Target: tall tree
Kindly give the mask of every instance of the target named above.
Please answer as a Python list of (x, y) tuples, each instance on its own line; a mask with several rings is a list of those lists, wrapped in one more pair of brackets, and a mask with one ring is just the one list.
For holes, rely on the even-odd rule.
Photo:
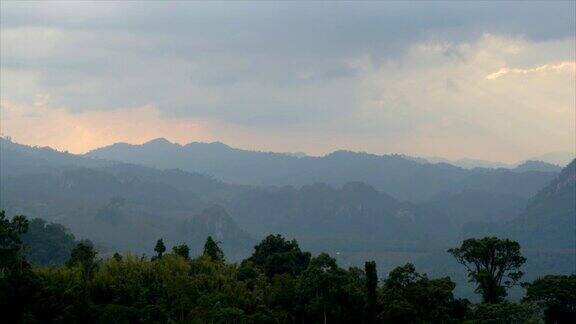
[(279, 234), (268, 236), (254, 247), (254, 251), (252, 255), (249, 259), (257, 267), (263, 270), (270, 279), (276, 274), (288, 273), (296, 276), (306, 269), (310, 261), (311, 255), (309, 252), (302, 252), (296, 240), (289, 241)]
[(162, 258), (162, 257), (166, 250), (166, 247), (163, 241), (163, 239), (158, 239), (155, 246), (154, 250), (157, 254), (155, 258), (158, 259)]
[(382, 288), (382, 311), (378, 316), (381, 321), (385, 323), (448, 323), (462, 318), (464, 314), (461, 310), (465, 306), (459, 301), (454, 299), (453, 292), (455, 285), (449, 277), (433, 279), (429, 279), (425, 274), (421, 274), (417, 272), (413, 264), (408, 263), (407, 265), (397, 267), (391, 271)]
[(377, 274), (376, 265), (375, 261), (366, 261), (364, 266), (366, 277), (366, 315), (367, 323), (374, 323), (376, 319), (377, 297), (376, 293), (378, 282)]
[(81, 268), (85, 279), (90, 279), (92, 278), (97, 267), (96, 257), (97, 253), (92, 244), (88, 241), (82, 241), (73, 248), (71, 252), (70, 259), (65, 263), (69, 267), (73, 267), (77, 266)]
[(22, 249), (22, 244), (21, 235), (25, 233), (28, 229), (28, 221), (25, 216), (20, 215), (14, 216), (11, 221), (6, 217), (4, 211), (0, 211), (0, 273), (8, 273), (21, 270), (25, 262)]
[(306, 308), (312, 317), (317, 322), (327, 323), (329, 318), (336, 318), (340, 311), (338, 301), (338, 297), (343, 296), (343, 289), (346, 279), (344, 271), (337, 266), (336, 260), (325, 253), (322, 253), (311, 260), (306, 270), (302, 273), (301, 280), (301, 294), (307, 297), (307, 303)]
[(25, 216), (19, 215), (13, 217), (12, 220), (7, 219), (4, 211), (0, 211), (0, 312), (2, 320), (0, 322), (13, 323), (18, 323), (23, 321), (23, 316), (33, 303), (33, 299), (39, 290), (38, 281), (29, 263), (27, 262), (23, 252), (23, 245), (21, 237), (28, 229), (28, 222)]
[(113, 256), (113, 259), (117, 261), (117, 262), (121, 262), (123, 259), (122, 255), (121, 255), (117, 252), (115, 252)]
[(221, 242), (217, 242), (213, 240), (211, 236), (208, 236), (208, 237), (205, 243), (204, 248), (203, 255), (206, 256), (210, 257), (213, 261), (224, 261), (224, 254), (223, 252), (218, 245)]
[(180, 244), (182, 245), (174, 246), (173, 249), (173, 253), (182, 257), (187, 260), (190, 258), (189, 255), (189, 251), (190, 251), (189, 247), (185, 244)]
[(484, 303), (496, 303), (500, 301), (507, 295), (506, 288), (509, 288), (518, 283), (523, 274), (520, 268), (525, 262), (526, 258), (521, 255), (519, 243), (506, 239), (500, 239), (496, 237), (487, 237), (480, 239), (466, 239), (459, 248), (455, 248), (447, 250), (456, 258), (456, 260), (467, 268), (470, 281), (477, 284), (476, 292), (482, 294)]

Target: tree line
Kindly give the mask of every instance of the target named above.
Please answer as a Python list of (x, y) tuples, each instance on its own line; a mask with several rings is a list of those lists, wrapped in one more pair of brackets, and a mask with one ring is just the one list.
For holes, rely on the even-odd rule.
[[(112, 257), (102, 259), (89, 241), (77, 242), (63, 266), (36, 266), (27, 261), (22, 235), (28, 230), (29, 220), (21, 215), (8, 219), (2, 210), (0, 219), (0, 322), (18, 323), (302, 323), (576, 323), (576, 275), (548, 275), (529, 283), (523, 282), (521, 267), (526, 261), (517, 242), (494, 237), (467, 239), (458, 247), (448, 250), (463, 267), (483, 302), (475, 304), (454, 296), (455, 283), (448, 277), (432, 278), (419, 272), (409, 263), (395, 268), (384, 278), (379, 278), (374, 261), (367, 261), (363, 267), (340, 268), (333, 257), (325, 253), (314, 256), (300, 249), (297, 240), (288, 240), (280, 235), (269, 235), (254, 247), (253, 255), (238, 263), (228, 263), (218, 241), (207, 237), (201, 256), (192, 257), (188, 245), (175, 245), (170, 251), (161, 238), (154, 245), (155, 256), (150, 257), (115, 253)], [(526, 288), (526, 296), (519, 302), (506, 301), (507, 289), (519, 284)]]

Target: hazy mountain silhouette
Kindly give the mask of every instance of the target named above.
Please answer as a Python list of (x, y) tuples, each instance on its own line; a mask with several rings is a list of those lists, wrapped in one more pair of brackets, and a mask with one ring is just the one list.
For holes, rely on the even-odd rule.
[(57, 222), (66, 226), (78, 237), (91, 239), (97, 244), (110, 248), (135, 252), (150, 252), (146, 248), (162, 236), (173, 244), (187, 242), (192, 247), (200, 247), (208, 235), (222, 240), (224, 249), (233, 256), (242, 256), (249, 251), (253, 242), (250, 236), (238, 227), (222, 208), (213, 207), (216, 202), (234, 193), (239, 187), (223, 184), (207, 176), (176, 170), (162, 171), (141, 166), (98, 161), (57, 151), (23, 146), (13, 143), (2, 147), (0, 159), (3, 171), (0, 183), (0, 209), (6, 210), (8, 214), (22, 214)]
[(534, 170), (528, 165), (521, 169), (509, 170), (499, 169), (495, 170), (478, 168), (470, 170), (443, 163), (423, 163), (401, 155), (378, 155), (345, 151), (337, 151), (322, 157), (295, 157), (288, 154), (250, 151), (232, 148), (222, 143), (192, 143), (185, 145), (174, 144), (164, 139), (157, 139), (141, 145), (135, 145), (120, 143), (91, 151), (85, 156), (131, 163), (136, 163), (163, 169), (177, 168), (188, 171), (209, 174), (227, 183), (258, 185), (288, 185), (301, 186), (318, 182), (339, 186), (351, 181), (359, 181), (372, 185), (378, 190), (386, 192), (397, 199), (415, 202), (425, 201), (439, 194), (455, 193), (470, 189), (475, 190), (479, 188), (497, 193), (518, 195), (528, 198), (534, 194), (554, 177), (561, 168), (557, 167), (544, 168), (540, 163)]
[(518, 163), (510, 164), (506, 163), (465, 158), (456, 160), (451, 160), (443, 158), (433, 157), (419, 158), (407, 157), (421, 163), (446, 163), (466, 169), (484, 168), (489, 169), (508, 169), (519, 172), (530, 171), (560, 172), (563, 166), (567, 165), (569, 163), (557, 163), (549, 162), (543, 159), (537, 158), (532, 158)]
[(443, 158), (437, 157), (427, 157), (423, 158), (419, 158), (422, 160), (429, 163), (446, 163), (463, 168), (467, 169), (480, 168), (490, 168), (494, 169), (499, 168), (513, 168), (515, 165), (499, 162), (482, 160), (465, 158), (456, 160), (451, 160)]
[[(301, 187), (255, 187), (227, 184), (205, 175), (174, 169), (162, 170), (136, 165), (89, 158), (46, 149), (34, 148), (13, 143), (3, 146), (2, 165), (6, 166), (2, 182), (2, 206), (11, 211), (32, 215), (63, 223), (76, 233), (98, 241), (106, 240), (110, 245), (125, 248), (140, 246), (143, 241), (165, 233), (175, 237), (176, 225), (214, 204), (223, 206), (229, 210), (233, 219), (251, 234), (257, 236), (277, 232), (296, 237), (313, 248), (330, 248), (347, 245), (364, 246), (378, 242), (377, 246), (414, 247), (424, 245), (422, 239), (437, 234), (431, 241), (442, 242), (451, 241), (459, 237), (462, 226), (469, 221), (495, 221), (516, 213), (525, 202), (526, 193), (522, 181), (533, 182), (533, 173), (482, 170), (463, 178), (459, 185), (463, 191), (445, 191), (436, 193), (427, 204), (404, 203), (366, 184), (359, 182), (347, 182), (339, 190), (326, 184), (305, 185)], [(385, 157), (342, 151), (338, 151), (324, 158), (324, 165), (348, 163), (352, 165), (367, 160), (382, 164), (397, 173), (407, 171), (402, 162), (417, 168), (419, 164), (394, 156)], [(242, 156), (262, 156), (270, 158), (286, 158), (281, 154), (273, 154), (235, 150), (221, 144), (195, 144), (190, 145), (220, 154), (221, 158), (230, 152), (239, 151)], [(179, 152), (183, 147), (161, 139), (148, 143), (146, 153), (161, 154), (168, 151)], [(523, 187), (519, 194), (502, 196), (488, 191), (495, 186), (508, 192), (518, 185)], [(467, 171), (448, 165), (436, 165), (427, 170), (462, 173)], [(400, 183), (408, 189), (420, 187), (421, 181)], [(17, 172), (13, 172), (13, 165), (27, 165)], [(435, 222), (442, 225), (431, 231), (429, 225)], [(336, 243), (347, 231), (349, 239)], [(465, 205), (476, 201), (475, 207), (466, 209)], [(318, 235), (317, 228), (323, 228), (323, 236)], [(412, 174), (413, 178), (418, 179), (418, 174)], [(126, 230), (126, 235), (117, 235)], [(534, 173), (539, 176), (547, 173)]]
[(48, 147), (35, 147), (19, 144), (0, 136), (0, 155), (2, 162), (0, 169), (0, 175), (10, 175), (27, 173), (50, 169), (55, 167), (70, 166), (99, 167), (112, 164), (112, 162), (106, 161), (100, 159), (88, 158), (79, 155), (71, 154), (67, 152), (61, 152)]
[(511, 223), (506, 229), (512, 233), (528, 246), (543, 246), (569, 248), (576, 249), (576, 160), (573, 160), (560, 174), (560, 175), (533, 197), (524, 211), (515, 219)]
[[(524, 211), (528, 199), (559, 175), (554, 172), (530, 171), (480, 168), (468, 170), (447, 164), (418, 163), (399, 156), (382, 156), (344, 151), (339, 151), (321, 158), (287, 156), (283, 154), (244, 151), (231, 148), (220, 143), (180, 145), (158, 140), (147, 144), (146, 148), (127, 146), (142, 158), (164, 156), (156, 160), (168, 165), (170, 155), (206, 167), (214, 165), (232, 175), (243, 166), (255, 173), (259, 165), (266, 177), (274, 172), (286, 175), (290, 169), (298, 183), (309, 180), (301, 186), (257, 186), (230, 184), (217, 180), (218, 175), (211, 176), (174, 169), (161, 170), (141, 165), (107, 161), (114, 156), (97, 159), (11, 143), (3, 145), (0, 160), (3, 169), (0, 187), (0, 207), (10, 214), (23, 214), (61, 223), (69, 228), (76, 237), (92, 239), (97, 244), (115, 250), (130, 250), (134, 252), (150, 252), (157, 238), (165, 238), (166, 244), (188, 243), (193, 250), (199, 248), (206, 236), (211, 235), (222, 242), (226, 253), (234, 260), (246, 255), (257, 238), (274, 232), (298, 239), (306, 249), (317, 251), (334, 251), (347, 264), (373, 257), (387, 266), (394, 266), (399, 259), (405, 262), (428, 255), (436, 255), (473, 233), (511, 235), (505, 224)], [(518, 219), (539, 219), (526, 222), (526, 230), (516, 233), (527, 245), (537, 248), (548, 246), (545, 241), (569, 242), (574, 226), (568, 222), (557, 221), (555, 217), (540, 217), (544, 210), (553, 213), (564, 211), (559, 219), (565, 219), (574, 207), (568, 203), (569, 191), (558, 198), (564, 209), (556, 209), (556, 199), (547, 203), (549, 194), (539, 194), (530, 205)], [(359, 177), (391, 189), (399, 196), (416, 191), (420, 200), (408, 201), (400, 199), (366, 182), (353, 181)], [(539, 271), (550, 265), (565, 269), (566, 254), (548, 255)], [(426, 261), (432, 272), (443, 267), (442, 262)], [(546, 228), (543, 241), (535, 237), (535, 231)], [(330, 179), (331, 183), (312, 183), (313, 179)], [(554, 180), (550, 186), (556, 188), (566, 181)], [(558, 179), (571, 178), (565, 169)]]
[(572, 160), (576, 158), (576, 152), (572, 151), (573, 152), (552, 152), (532, 157), (527, 160), (532, 160), (541, 161), (552, 164), (563, 166), (567, 166)]
[(528, 160), (516, 166), (513, 170), (513, 171), (520, 172), (535, 171), (550, 172), (560, 172), (563, 168), (557, 165), (548, 163), (541, 161)]
[(453, 195), (441, 196), (430, 202), (417, 204), (402, 202), (363, 183), (351, 182), (339, 188), (319, 183), (296, 188), (290, 186), (263, 189), (257, 188), (241, 192), (228, 206), (234, 218), (241, 227), (249, 229), (257, 238), (271, 231), (296, 238), (312, 250), (321, 251), (325, 250), (347, 252), (385, 249), (403, 251), (418, 251), (436, 249), (453, 244), (462, 239), (464, 227), (471, 222), (497, 222), (510, 219), (516, 215), (524, 208), (526, 200), (517, 196), (468, 191)]

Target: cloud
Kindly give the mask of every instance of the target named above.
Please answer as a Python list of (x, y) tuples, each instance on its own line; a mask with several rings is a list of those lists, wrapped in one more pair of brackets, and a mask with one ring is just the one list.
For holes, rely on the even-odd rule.
[[(496, 159), (512, 161), (526, 157), (529, 152), (545, 152), (552, 149), (573, 151), (576, 144), (574, 121), (576, 117), (574, 61), (570, 60), (563, 64), (549, 63), (537, 65), (547, 67), (539, 69), (537, 73), (513, 74), (506, 78), (499, 78), (497, 83), (485, 77), (499, 66), (521, 64), (532, 61), (536, 57), (557, 62), (559, 57), (573, 59), (570, 49), (574, 43), (573, 39), (547, 42), (533, 42), (520, 38), (486, 34), (474, 42), (450, 43), (428, 42), (412, 45), (401, 61), (390, 61), (387, 65), (377, 66), (366, 60), (359, 64), (363, 67), (363, 100), (360, 118), (364, 119), (363, 129), (373, 134), (380, 134), (381, 147), (409, 154), (415, 152), (426, 155), (439, 152), (452, 157), (472, 156), (483, 159), (488, 155)], [(446, 51), (452, 51), (458, 55), (445, 55)], [(549, 53), (555, 53), (556, 57), (549, 57)]]
[[(482, 158), (493, 153), (492, 158), (511, 161), (553, 150), (564, 151), (574, 148), (574, 51), (574, 3), (409, 3), (234, 3), (218, 4), (178, 2), (137, 5), (125, 2), (38, 3), (2, 2), (0, 61), (0, 89), (3, 105), (27, 107), (20, 117), (20, 126), (1, 130), (15, 138), (43, 141), (32, 133), (43, 125), (31, 117), (43, 112), (49, 129), (57, 129), (62, 119), (74, 136), (53, 131), (51, 142), (74, 151), (84, 151), (107, 141), (142, 142), (157, 134), (177, 141), (218, 140), (240, 147), (281, 151), (306, 151), (315, 155), (342, 148), (375, 152)], [(117, 122), (108, 126), (103, 121), (123, 118), (142, 120), (150, 127), (135, 128)], [(74, 130), (73, 123), (81, 124), (87, 141), (79, 141), (81, 132)], [(34, 107), (35, 98), (49, 98)], [(536, 13), (544, 23), (532, 23)], [(107, 137), (95, 126), (106, 128)], [(88, 119), (97, 119), (92, 128)], [(25, 128), (26, 117), (32, 122)]]
[(541, 73), (547, 73), (549, 72), (562, 73), (560, 72), (576, 74), (576, 62), (563, 62), (556, 64), (547, 64), (532, 68), (525, 69), (515, 68), (510, 68), (504, 67), (497, 71), (486, 76), (486, 79), (490, 80), (494, 80), (506, 75), (511, 74), (518, 74)]

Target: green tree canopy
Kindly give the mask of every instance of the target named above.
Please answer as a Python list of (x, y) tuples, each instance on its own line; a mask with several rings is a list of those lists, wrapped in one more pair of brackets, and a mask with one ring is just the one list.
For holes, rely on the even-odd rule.
[(166, 247), (163, 241), (163, 239), (158, 239), (155, 246), (154, 250), (156, 253), (155, 259), (161, 259), (166, 250)]
[(486, 303), (475, 305), (468, 316), (469, 323), (493, 324), (498, 324), (503, 323), (512, 324), (541, 323), (537, 315), (538, 310), (533, 304), (521, 303), (520, 304), (503, 301), (498, 303)]
[(121, 262), (123, 259), (122, 255), (121, 255), (117, 252), (115, 252), (113, 256), (113, 259), (117, 261), (117, 262)]
[(7, 219), (4, 211), (0, 211), (0, 316), (2, 320), (8, 323), (14, 323), (22, 321), (24, 313), (33, 302), (33, 298), (39, 289), (38, 284), (31, 267), (25, 258), (21, 236), (28, 230), (28, 222), (25, 216), (19, 215), (13, 217), (12, 220)]
[(249, 260), (257, 267), (263, 269), (267, 276), (271, 278), (276, 274), (288, 273), (294, 275), (300, 274), (308, 266), (311, 256), (309, 252), (302, 252), (296, 240), (288, 241), (278, 234), (276, 235), (270, 235), (254, 247), (254, 252)]
[(464, 316), (466, 307), (465, 302), (454, 299), (453, 292), (456, 285), (451, 281), (449, 277), (434, 279), (428, 279), (426, 275), (416, 272), (414, 265), (409, 263), (396, 268), (390, 272), (386, 280), (382, 289), (380, 302), (383, 306), (383, 311), (378, 315), (379, 320), (388, 323), (446, 323), (456, 319), (460, 319)]
[(376, 266), (376, 261), (366, 261), (364, 269), (366, 276), (366, 318), (368, 323), (374, 323), (376, 319), (377, 309), (377, 292), (378, 280)]
[(29, 223), (25, 216), (20, 215), (14, 216), (10, 221), (6, 216), (3, 210), (0, 213), (0, 274), (4, 276), (9, 274), (11, 272), (21, 269), (25, 261), (23, 256), (21, 235), (27, 231)]
[(338, 299), (345, 294), (344, 287), (348, 278), (344, 270), (337, 267), (336, 260), (325, 253), (322, 253), (311, 260), (306, 270), (302, 273), (301, 286), (301, 294), (306, 297), (307, 301), (305, 307), (311, 318), (316, 322), (327, 323), (330, 318), (330, 322), (338, 319), (339, 315), (342, 311), (340, 307), (344, 305), (338, 305)]
[(182, 244), (173, 247), (173, 253), (182, 257), (187, 260), (190, 258), (189, 254), (190, 250), (188, 246), (186, 244)]
[[(538, 305), (542, 306), (548, 323), (574, 323), (575, 276), (545, 276), (528, 285), (528, 293), (523, 303), (506, 302), (473, 304), (453, 298), (455, 285), (449, 277), (433, 279), (417, 272), (412, 263), (393, 269), (379, 287), (375, 261), (366, 262), (364, 270), (354, 267), (347, 269), (340, 268), (335, 259), (324, 252), (311, 259), (310, 253), (301, 251), (296, 241), (288, 241), (278, 235), (271, 235), (257, 245), (252, 256), (242, 261), (241, 265), (226, 263), (217, 242), (209, 237), (205, 245), (205, 255), (195, 258), (189, 258), (189, 247), (183, 244), (172, 248), (173, 253), (166, 254), (164, 242), (160, 240), (153, 260), (127, 253), (122, 256), (116, 253), (108, 259), (96, 261), (97, 254), (90, 242), (80, 242), (71, 251), (70, 258), (64, 267), (29, 266), (22, 251), (23, 247), (21, 238), (28, 224), (25, 217), (21, 216), (8, 220), (2, 212), (0, 216), (0, 246), (3, 255), (10, 258), (0, 260), (7, 270), (0, 273), (0, 312), (3, 321), (11, 323), (108, 323), (112, 322), (127, 323), (411, 323), (541, 323), (541, 313)], [(495, 253), (489, 262), (498, 262), (500, 251)], [(453, 252), (465, 254), (466, 249)], [(475, 252), (483, 256), (486, 252)]]
[(72, 249), (70, 257), (66, 264), (69, 267), (78, 267), (82, 269), (83, 274), (87, 279), (92, 278), (97, 266), (96, 258), (97, 252), (94, 248), (91, 242), (87, 241), (83, 241), (79, 243)]
[(527, 292), (524, 301), (530, 301), (540, 303), (544, 308), (545, 318), (547, 323), (576, 323), (576, 275), (549, 275), (538, 279), (527, 285)]
[(224, 254), (218, 244), (220, 243), (213, 240), (211, 236), (208, 236), (204, 245), (203, 255), (208, 256), (211, 260), (216, 261), (224, 261)]
[(29, 223), (28, 231), (22, 235), (22, 240), (24, 244), (26, 259), (33, 264), (50, 265), (59, 265), (64, 264), (69, 257), (72, 249), (77, 243), (74, 236), (62, 224), (48, 223), (44, 219), (34, 218)]
[(466, 239), (459, 248), (455, 248), (447, 250), (456, 258), (456, 260), (467, 268), (470, 281), (477, 284), (476, 292), (481, 293), (485, 303), (496, 303), (501, 301), (507, 294), (505, 289), (517, 284), (523, 273), (520, 269), (527, 259), (521, 255), (519, 243), (506, 239), (501, 239), (494, 237), (487, 237), (480, 239)]

